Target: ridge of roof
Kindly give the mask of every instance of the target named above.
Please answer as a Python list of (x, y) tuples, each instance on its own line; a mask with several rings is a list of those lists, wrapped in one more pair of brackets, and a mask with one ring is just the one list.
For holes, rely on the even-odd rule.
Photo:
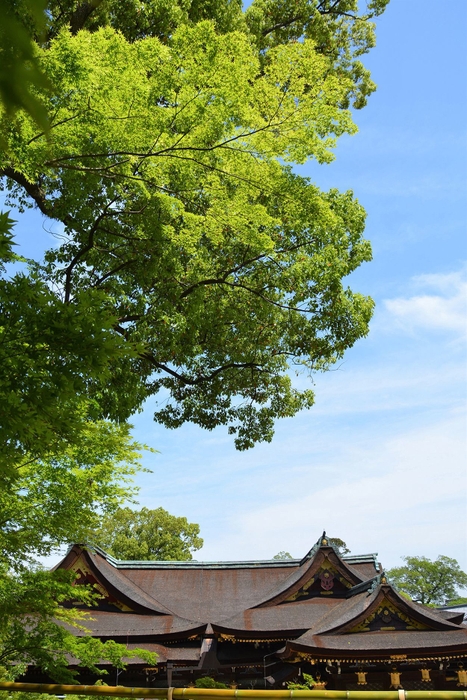
[[(303, 559), (287, 559), (283, 560), (273, 559), (266, 560), (220, 561), (209, 561), (205, 562), (196, 560), (179, 561), (167, 560), (120, 560), (110, 554), (97, 545), (88, 543), (81, 546), (100, 555), (111, 565), (117, 569), (204, 569), (261, 568), (298, 568), (310, 558), (311, 552), (316, 553), (321, 545), (322, 536)], [(357, 555), (340, 555), (337, 548), (331, 542), (330, 546), (335, 550), (339, 557), (349, 565), (371, 563), (377, 568), (376, 553)], [(70, 545), (66, 553), (70, 552), (74, 545)]]
[(375, 567), (375, 570), (378, 571), (377, 553), (364, 554), (360, 555), (351, 555), (353, 554), (342, 555), (339, 551), (338, 546), (333, 543), (331, 538), (327, 537), (325, 530), (322, 535), (307, 553), (299, 562), (301, 567), (307, 560), (312, 559), (321, 547), (331, 547), (340, 559), (346, 561), (349, 565), (356, 564), (372, 563)]
[(375, 569), (377, 570), (376, 564), (378, 563), (377, 561), (378, 553), (368, 553), (370, 554), (352, 555), (341, 555), (341, 558), (349, 564), (353, 564), (374, 563), (375, 565)]
[(87, 548), (98, 553), (111, 565), (118, 569), (194, 569), (198, 568), (207, 569), (248, 568), (264, 567), (269, 568), (293, 568), (299, 566), (299, 560), (262, 560), (202, 562), (195, 560), (180, 561), (166, 560), (120, 560), (112, 556), (96, 545), (86, 545)]
[(323, 546), (328, 546), (332, 547), (336, 554), (340, 556), (339, 550), (336, 545), (329, 541), (326, 536), (326, 532), (323, 530), (323, 534), (311, 548), (307, 554), (302, 558), (300, 562), (300, 567), (308, 560), (313, 558), (319, 549)]

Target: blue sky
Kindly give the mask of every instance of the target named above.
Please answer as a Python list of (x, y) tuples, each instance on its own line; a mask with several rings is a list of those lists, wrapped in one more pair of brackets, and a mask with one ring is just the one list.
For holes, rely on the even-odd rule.
[[(160, 507), (199, 523), (206, 544), (195, 558), (208, 560), (269, 558), (282, 549), (302, 557), (323, 531), (345, 540), (353, 553), (377, 552), (386, 567), (398, 564), (400, 555), (454, 556), (467, 571), (466, 533), (467, 453), (466, 408), (467, 380), (467, 189), (467, 70), (465, 48), (467, 9), (466, 0), (452, 0), (444, 12), (436, 0), (392, 0), (386, 12), (378, 21), (378, 45), (365, 60), (379, 88), (365, 109), (355, 115), (360, 133), (339, 141), (335, 162), (327, 166), (307, 164), (298, 169), (323, 188), (352, 189), (368, 211), (367, 236), (373, 243), (374, 259), (351, 276), (350, 286), (374, 297), (377, 305), (369, 337), (359, 342), (335, 371), (315, 377), (316, 403), (312, 410), (278, 423), (274, 442), (238, 454), (224, 428), (209, 433), (190, 425), (171, 432), (152, 422), (150, 405), (134, 419), (135, 436), (160, 451), (144, 459), (153, 474), (139, 476), (141, 506)], [(19, 217), (18, 231), (32, 256), (51, 240), (30, 213)]]

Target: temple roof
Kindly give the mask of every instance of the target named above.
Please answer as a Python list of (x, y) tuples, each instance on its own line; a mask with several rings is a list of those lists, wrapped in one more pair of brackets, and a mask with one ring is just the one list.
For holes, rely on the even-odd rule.
[(314, 635), (307, 633), (295, 641), (287, 641), (286, 648), (280, 655), (284, 660), (295, 656), (297, 652), (304, 652), (314, 657), (319, 650), (321, 656), (329, 655), (329, 652), (338, 652), (341, 657), (350, 656), (356, 652), (368, 652), (369, 656), (375, 655), (380, 657), (384, 654), (389, 655), (403, 651), (406, 655), (413, 654), (421, 655), (424, 651), (430, 655), (444, 653), (467, 652), (467, 629), (444, 632), (421, 633), (417, 631), (396, 631), (390, 633), (383, 631), (345, 635)]
[[(70, 568), (80, 572), (83, 582), (91, 575), (114, 599), (118, 599), (129, 611), (147, 614), (169, 615), (199, 623), (219, 623), (258, 606), (270, 606), (285, 601), (289, 597), (305, 595), (303, 590), (324, 563), (344, 580), (347, 587), (363, 582), (377, 571), (377, 563), (374, 555), (351, 558), (351, 566), (344, 557), (339, 558), (332, 547), (325, 546), (318, 548), (315, 556), (297, 560), (281, 560), (242, 562), (165, 562), (153, 561), (131, 562), (118, 561), (97, 547), (85, 547), (74, 545), (59, 566), (63, 568)], [(286, 617), (281, 613), (281, 620)]]
[[(467, 651), (467, 628), (459, 623), (459, 616), (446, 614), (412, 602), (403, 597), (388, 583), (374, 555), (343, 557), (324, 535), (303, 559), (241, 562), (120, 562), (96, 547), (73, 546), (58, 567), (77, 571), (79, 583), (91, 583), (104, 596), (86, 625), (94, 636), (139, 645), (174, 643), (187, 645), (186, 653), (180, 650), (174, 655), (190, 663), (202, 653), (193, 649), (193, 639), (208, 638), (243, 641), (281, 641), (287, 643), (279, 655), (285, 660), (293, 660), (298, 655), (319, 656), (326, 650), (347, 656), (356, 650), (389, 655), (394, 652), (415, 653), (423, 650), (433, 653), (443, 649)], [(161, 652), (161, 659), (171, 656)]]
[(295, 631), (300, 634), (316, 625), (322, 617), (328, 613), (329, 609), (333, 609), (337, 601), (329, 598), (322, 599), (314, 598), (306, 601), (299, 601), (289, 605), (282, 605), (249, 609), (243, 611), (239, 614), (213, 625), (215, 630), (226, 634), (234, 632), (256, 633), (263, 632), (274, 632), (278, 635), (286, 631), (290, 632)]
[[(187, 638), (194, 635), (203, 634), (206, 628), (206, 624), (197, 624), (176, 616), (157, 616), (112, 612), (100, 610), (93, 610), (89, 618), (84, 621), (84, 626), (93, 636), (97, 636), (102, 639), (117, 639), (123, 640), (134, 638), (166, 639)], [(75, 634), (82, 637), (87, 632), (83, 630), (77, 630)]]

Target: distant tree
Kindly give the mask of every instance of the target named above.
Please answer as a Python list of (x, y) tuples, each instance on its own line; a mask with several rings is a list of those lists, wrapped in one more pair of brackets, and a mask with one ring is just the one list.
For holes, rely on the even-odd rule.
[(406, 556), (401, 558), (405, 561), (405, 566), (391, 568), (387, 573), (389, 578), (400, 591), (406, 593), (416, 602), (428, 605), (439, 605), (450, 599), (456, 599), (459, 595), (457, 588), (467, 587), (467, 574), (463, 572), (455, 559), (441, 555), (433, 562), (426, 557)]
[(203, 676), (205, 677), (198, 678), (195, 682), (195, 688), (221, 689), (226, 689), (229, 687), (225, 684), (217, 681), (213, 678), (209, 676)]
[(287, 689), (294, 690), (307, 690), (312, 689), (316, 685), (316, 681), (313, 676), (309, 674), (303, 673), (303, 677), (304, 683), (292, 682), (287, 682)]
[(136, 511), (127, 507), (118, 509), (115, 513), (103, 518), (101, 525), (95, 532), (94, 537), (95, 543), (117, 558), (128, 560), (165, 560), (180, 561), (192, 559), (192, 552), (201, 548), (203, 544), (203, 539), (199, 537), (199, 525), (190, 522), (184, 517), (179, 517), (172, 515), (162, 508), (150, 510), (146, 508)]
[(285, 551), (281, 551), (274, 555), (273, 560), (288, 560), (293, 559), (292, 555), (289, 552)]
[(336, 546), (338, 549), (340, 554), (343, 555), (350, 553), (350, 550), (342, 539), (338, 538), (328, 538), (329, 542)]
[(457, 597), (459, 598), (450, 599), (446, 601), (446, 605), (449, 606), (456, 606), (467, 605), (467, 597)]

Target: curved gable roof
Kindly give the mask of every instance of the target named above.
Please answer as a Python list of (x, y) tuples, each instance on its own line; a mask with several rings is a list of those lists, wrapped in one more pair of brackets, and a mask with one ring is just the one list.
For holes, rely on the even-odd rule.
[[(245, 615), (252, 617), (251, 609), (275, 607), (289, 600), (286, 607), (305, 601), (299, 595), (320, 571), (327, 568), (344, 581), (346, 588), (351, 590), (368, 579), (355, 569), (360, 565), (365, 566), (374, 573), (374, 556), (351, 557), (352, 565), (344, 560), (335, 548), (329, 545), (323, 536), (303, 560), (283, 560), (244, 562), (224, 562), (202, 563), (194, 561), (178, 562), (145, 561), (141, 562), (116, 560), (99, 548), (74, 545), (60, 564), (60, 568), (89, 570), (98, 584), (109, 593), (113, 600), (123, 604), (122, 609), (140, 614), (169, 615), (200, 624), (212, 623), (244, 629), (251, 623), (241, 622)], [(290, 616), (295, 618), (295, 613), (291, 611), (283, 614), (255, 616), (259, 625), (271, 629)], [(301, 631), (309, 627), (303, 622), (293, 628)], [(329, 606), (323, 606), (321, 616)], [(311, 617), (316, 620), (316, 610)]]
[(324, 635), (331, 634), (345, 634), (358, 629), (382, 606), (389, 605), (401, 614), (409, 625), (417, 626), (421, 629), (440, 630), (450, 630), (459, 629), (458, 625), (447, 620), (433, 610), (414, 603), (401, 596), (392, 586), (387, 583), (383, 577), (374, 590), (364, 591), (344, 601), (338, 606), (330, 610), (328, 614), (321, 619), (318, 626), (313, 630), (314, 634)]
[(365, 581), (367, 577), (348, 564), (339, 554), (337, 548), (330, 544), (323, 536), (309, 553), (300, 563), (299, 568), (295, 571), (284, 581), (255, 607), (261, 607), (277, 605), (296, 598), (301, 592), (305, 592), (315, 581), (315, 577), (324, 569), (329, 569), (338, 573), (339, 577), (345, 584), (348, 589)]
[(173, 615), (172, 611), (167, 608), (130, 580), (108, 562), (106, 558), (100, 550), (87, 548), (75, 544), (56, 568), (62, 568), (86, 574), (91, 573), (101, 587), (115, 598), (123, 603), (131, 610), (138, 613), (145, 613), (165, 615)]

